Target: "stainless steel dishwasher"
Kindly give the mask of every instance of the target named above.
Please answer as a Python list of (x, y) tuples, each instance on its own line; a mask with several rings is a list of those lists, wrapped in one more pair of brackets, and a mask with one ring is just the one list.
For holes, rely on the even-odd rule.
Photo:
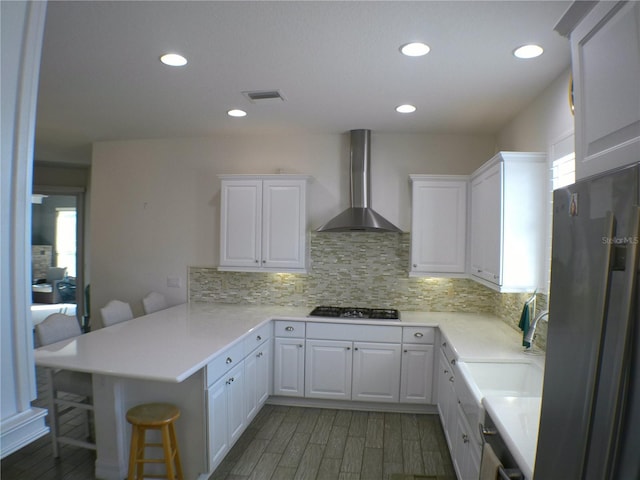
[(506, 445), (488, 412), (485, 412), (484, 424), (479, 423), (480, 434), (484, 448), (485, 444), (489, 444), (502, 464), (498, 469), (498, 479), (503, 480), (532, 480), (526, 479)]

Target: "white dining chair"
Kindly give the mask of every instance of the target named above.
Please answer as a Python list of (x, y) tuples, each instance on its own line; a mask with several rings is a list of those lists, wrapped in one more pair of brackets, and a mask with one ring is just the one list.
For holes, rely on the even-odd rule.
[[(68, 444), (89, 449), (96, 449), (95, 443), (91, 439), (91, 426), (93, 422), (92, 383), (92, 376), (88, 373), (74, 371), (46, 368), (46, 389), (48, 393), (48, 404), (49, 424), (52, 440), (53, 454), (55, 458), (59, 457), (59, 444)], [(55, 313), (50, 315), (42, 322), (35, 327), (37, 339), (40, 345), (45, 346), (81, 335), (81, 328), (76, 318), (59, 313)], [(61, 435), (59, 417), (74, 408), (83, 409), (87, 412), (86, 433), (87, 441)]]
[(101, 308), (102, 321), (104, 328), (121, 322), (133, 319), (133, 314), (130, 306), (128, 303), (117, 300), (112, 300), (105, 305), (105, 306)]
[(151, 292), (142, 299), (144, 314), (149, 314), (161, 310), (168, 308), (168, 304), (166, 298), (163, 294), (156, 292)]

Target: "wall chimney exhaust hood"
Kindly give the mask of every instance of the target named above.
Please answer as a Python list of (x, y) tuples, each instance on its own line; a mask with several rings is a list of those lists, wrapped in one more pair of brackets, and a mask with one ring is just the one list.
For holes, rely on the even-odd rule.
[(372, 209), (370, 205), (370, 134), (370, 130), (351, 130), (350, 170), (351, 200), (351, 206), (316, 230), (320, 232), (344, 232), (355, 231), (378, 232), (401, 232), (401, 230)]

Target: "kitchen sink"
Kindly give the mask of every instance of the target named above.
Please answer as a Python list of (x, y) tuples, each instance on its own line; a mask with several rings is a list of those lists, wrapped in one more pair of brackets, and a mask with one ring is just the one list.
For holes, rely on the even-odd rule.
[(515, 361), (472, 361), (458, 363), (460, 371), (478, 388), (481, 397), (496, 396), (540, 397), (542, 393), (543, 379), (543, 369), (534, 363)]

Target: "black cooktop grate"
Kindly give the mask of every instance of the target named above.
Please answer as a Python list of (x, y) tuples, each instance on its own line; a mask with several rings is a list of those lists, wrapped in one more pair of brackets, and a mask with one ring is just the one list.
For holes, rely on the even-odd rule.
[(395, 320), (399, 319), (399, 311), (395, 309), (364, 308), (358, 307), (344, 307), (322, 306), (318, 306), (309, 314), (310, 316), (344, 318), (383, 319)]

